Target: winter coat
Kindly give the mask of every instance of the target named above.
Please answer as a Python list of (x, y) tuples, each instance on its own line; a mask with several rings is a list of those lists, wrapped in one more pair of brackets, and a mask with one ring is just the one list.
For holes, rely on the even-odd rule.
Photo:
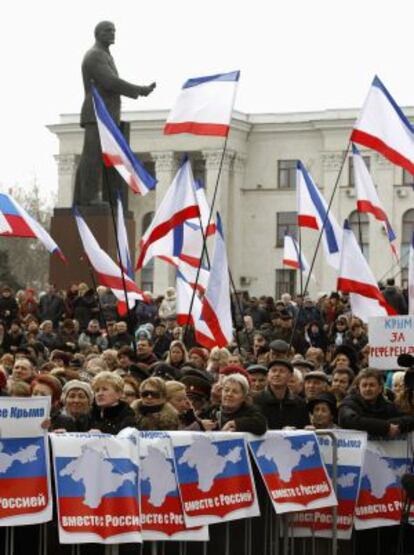
[(388, 304), (392, 306), (396, 310), (397, 314), (407, 314), (407, 304), (405, 300), (404, 296), (396, 287), (392, 286), (387, 286), (382, 292), (384, 297)]
[(88, 432), (91, 428), (91, 420), (89, 414), (81, 415), (75, 418), (67, 414), (63, 411), (60, 411), (51, 418), (51, 430), (63, 429), (69, 432)]
[(341, 428), (365, 431), (372, 435), (379, 436), (387, 436), (390, 423), (398, 424), (402, 433), (414, 430), (414, 417), (409, 415), (405, 415), (391, 402), (387, 400), (381, 394), (374, 403), (370, 403), (364, 400), (359, 393), (353, 392), (344, 399), (339, 408), (339, 424)]
[(90, 420), (90, 429), (98, 429), (103, 433), (116, 434), (126, 427), (136, 427), (136, 418), (134, 412), (128, 404), (122, 400), (116, 405), (111, 407), (101, 408), (94, 403), (89, 416)]
[(176, 316), (176, 299), (175, 295), (173, 296), (164, 298), (161, 303), (158, 312), (159, 318), (163, 320), (170, 316)]
[(13, 320), (17, 318), (18, 312), (18, 305), (15, 299), (11, 296), (7, 298), (0, 295), (0, 320), (4, 321), (7, 328), (8, 328)]
[(280, 429), (289, 426), (301, 429), (309, 424), (309, 416), (306, 404), (304, 400), (294, 395), (287, 389), (284, 397), (281, 401), (275, 397), (271, 389), (268, 387), (254, 398), (255, 403), (266, 418), (269, 429)]
[(137, 428), (140, 430), (178, 430), (180, 427), (179, 417), (177, 411), (168, 402), (160, 406), (160, 411), (145, 413), (145, 408), (142, 404), (142, 400), (139, 399), (134, 401), (131, 406), (135, 412), (137, 423)]
[(50, 320), (53, 322), (53, 326), (56, 328), (60, 319), (64, 315), (65, 308), (63, 300), (59, 295), (55, 294), (50, 295), (46, 294), (40, 298), (39, 305), (39, 316), (41, 321)]
[(225, 424), (230, 421), (234, 421), (235, 423), (237, 432), (248, 432), (257, 435), (261, 435), (265, 433), (267, 428), (267, 424), (266, 419), (261, 410), (256, 406), (243, 403), (239, 409), (232, 413), (226, 412), (221, 409), (216, 413), (219, 429), (222, 429)]
[(108, 339), (99, 332), (95, 333), (91, 333), (87, 331), (80, 333), (78, 344), (79, 344), (79, 349), (83, 350), (96, 345), (102, 351), (108, 348)]
[(97, 302), (95, 294), (87, 292), (82, 296), (77, 297), (73, 302), (73, 318), (79, 322), (80, 330), (85, 330), (90, 320), (99, 316), (99, 311)]

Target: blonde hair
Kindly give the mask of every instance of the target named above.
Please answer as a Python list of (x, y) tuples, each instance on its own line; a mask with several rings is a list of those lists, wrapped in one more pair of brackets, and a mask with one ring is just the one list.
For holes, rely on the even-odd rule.
[(158, 391), (161, 395), (162, 397), (166, 398), (167, 396), (167, 391), (166, 384), (163, 379), (162, 379), (158, 377), (152, 377), (145, 379), (140, 385), (140, 393), (145, 390), (145, 388), (147, 385), (152, 387)]
[(103, 371), (96, 374), (91, 383), (93, 391), (102, 384), (108, 384), (112, 386), (114, 390), (118, 392), (123, 393), (123, 389), (124, 383), (123, 379), (119, 375), (109, 371)]
[(182, 392), (186, 392), (186, 387), (183, 383), (176, 381), (171, 380), (171, 381), (166, 382), (166, 394), (168, 402), (176, 393)]

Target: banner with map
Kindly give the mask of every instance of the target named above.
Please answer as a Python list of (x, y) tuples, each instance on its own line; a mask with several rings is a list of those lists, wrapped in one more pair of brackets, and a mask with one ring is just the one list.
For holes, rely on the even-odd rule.
[(363, 467), (360, 491), (355, 512), (354, 526), (359, 530), (395, 525), (400, 523), (402, 507), (402, 490), (400, 484), (401, 477), (408, 469), (412, 454), (408, 447), (413, 443), (404, 436), (394, 439), (382, 439), (378, 441), (369, 440), (366, 449)]
[[(338, 539), (350, 539), (352, 534), (354, 514), (362, 476), (362, 468), (367, 441), (367, 433), (348, 430), (335, 429), (329, 430), (329, 434), (334, 434), (337, 448), (336, 489), (338, 504), (337, 508), (336, 527)], [(332, 507), (313, 511), (299, 512), (295, 514), (293, 521), (295, 537), (308, 537), (314, 534), (317, 537), (332, 537), (333, 513)], [(333, 482), (333, 459), (334, 453), (332, 436), (324, 435), (322, 431), (317, 435), (323, 461)]]
[(143, 539), (155, 541), (208, 541), (208, 527), (186, 528), (177, 482), (173, 458), (173, 450), (169, 434), (161, 431), (140, 431), (141, 506), (141, 516)]
[(42, 426), (43, 422), (49, 418), (50, 410), (50, 397), (18, 398), (0, 397), (0, 526), (13, 526), (43, 523), (52, 520), (52, 502), (47, 432)]
[(301, 430), (302, 431), (269, 431), (259, 438), (251, 435), (249, 445), (256, 463), (262, 476), (275, 510), (278, 514), (309, 509), (335, 506), (337, 502), (330, 479), (322, 460), (317, 439), (314, 432)]
[(246, 435), (241, 433), (215, 432), (195, 433), (185, 432), (169, 432), (174, 450), (174, 461), (185, 522), (187, 526), (196, 526), (245, 518), (259, 515), (259, 510), (256, 492), (246, 442)]
[(142, 542), (139, 500), (139, 435), (137, 430), (128, 429), (122, 431), (121, 437), (95, 433), (51, 434), (58, 514), (60, 543), (102, 543), (109, 544)]

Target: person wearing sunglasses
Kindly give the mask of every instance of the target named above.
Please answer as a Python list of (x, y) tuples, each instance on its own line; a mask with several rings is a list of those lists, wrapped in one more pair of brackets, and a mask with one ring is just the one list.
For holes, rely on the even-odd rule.
[(140, 398), (132, 403), (131, 407), (135, 412), (137, 420), (137, 426), (139, 430), (179, 430), (179, 418), (177, 410), (171, 404), (167, 402), (167, 391), (165, 381), (158, 377), (151, 377), (140, 383)]

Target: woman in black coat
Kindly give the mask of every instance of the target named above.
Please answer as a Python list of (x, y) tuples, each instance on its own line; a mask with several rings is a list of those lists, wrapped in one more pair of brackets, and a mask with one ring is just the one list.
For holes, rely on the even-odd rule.
[(240, 374), (235, 373), (225, 377), (222, 383), (222, 395), (220, 407), (216, 414), (217, 424), (218, 429), (224, 431), (228, 431), (247, 432), (258, 435), (264, 434), (267, 429), (266, 419), (258, 407), (252, 404), (249, 398), (249, 384), (247, 378)]

